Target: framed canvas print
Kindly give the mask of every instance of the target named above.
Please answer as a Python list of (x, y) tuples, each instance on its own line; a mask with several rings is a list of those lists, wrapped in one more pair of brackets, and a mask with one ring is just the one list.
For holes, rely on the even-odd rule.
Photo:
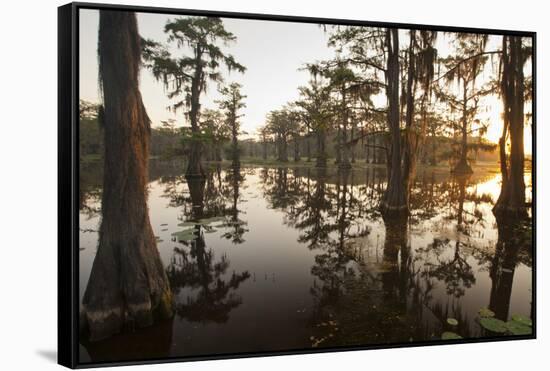
[(535, 338), (535, 168), (536, 154), (535, 33), (528, 32), (158, 8), (76, 3), (59, 7), (59, 363), (72, 368), (241, 357)]

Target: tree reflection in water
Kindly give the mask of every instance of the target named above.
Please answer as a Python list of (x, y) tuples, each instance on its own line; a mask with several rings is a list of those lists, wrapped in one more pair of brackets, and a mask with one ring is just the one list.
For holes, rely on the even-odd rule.
[[(433, 172), (420, 174), (411, 191), (411, 216), (399, 219), (383, 218), (377, 210), (384, 184), (374, 169), (367, 170), (359, 184), (355, 184), (353, 179), (357, 172), (340, 172), (328, 176), (326, 170), (292, 169), (262, 170), (265, 196), (271, 207), (285, 212), (285, 223), (300, 231), (298, 241), (317, 251), (311, 273), (315, 277), (310, 292), (316, 300), (312, 318), (312, 346), (347, 345), (414, 340), (438, 339), (447, 326), (447, 318), (455, 318), (460, 323), (454, 329), (466, 337), (481, 333), (479, 327), (472, 317), (466, 315), (460, 299), (476, 282), (473, 265), (482, 266), (489, 260), (493, 284), (490, 307), (505, 320), (509, 312), (501, 313), (497, 300), (503, 308), (509, 308), (510, 292), (514, 270), (510, 268), (494, 268), (497, 264), (510, 266), (514, 250), (510, 248), (503, 253), (504, 241), (512, 242), (498, 223), (499, 239), (496, 251), (486, 251), (485, 261), (480, 260), (475, 238), (482, 238), (488, 220), (481, 208), (493, 203), (489, 195), (478, 194), (475, 181), (467, 177), (443, 178)], [(434, 237), (423, 245), (416, 242), (413, 250), (408, 235), (429, 231)], [(433, 234), (443, 227), (450, 229), (450, 238)], [(379, 238), (374, 239), (374, 232), (385, 235), (381, 254), (379, 254)], [(442, 286), (448, 298), (445, 302), (434, 290)], [(376, 249), (376, 258), (371, 254)]]
[(520, 262), (531, 267), (532, 255), (532, 232), (530, 220), (507, 220), (501, 217), (497, 217), (498, 239), (496, 246), (495, 254), (490, 259), (490, 269), (491, 287), (489, 307), (495, 314), (496, 317), (502, 320), (508, 320), (510, 313), (509, 313), (514, 274), (517, 266)]
[[(249, 272), (233, 273), (228, 277), (227, 273), (230, 265), (229, 260), (225, 254), (216, 260), (213, 250), (207, 247), (205, 236), (206, 225), (199, 223), (206, 216), (220, 216), (211, 214), (222, 211), (230, 216), (230, 223), (235, 225), (231, 234), (233, 243), (243, 242), (242, 236), (245, 231), (240, 224), (236, 227), (238, 219), (237, 203), (239, 196), (239, 185), (243, 179), (238, 168), (233, 169), (230, 176), (226, 177), (233, 192), (233, 203), (231, 208), (221, 207), (219, 195), (224, 193), (225, 184), (215, 182), (214, 173), (221, 179), (220, 168), (215, 172), (210, 172), (206, 179), (201, 177), (186, 177), (191, 205), (191, 211), (188, 215), (188, 220), (194, 221), (194, 239), (178, 241), (182, 246), (174, 248), (174, 254), (167, 269), (167, 273), (172, 289), (178, 297), (176, 301), (176, 313), (181, 317), (193, 322), (208, 322), (225, 323), (229, 318), (229, 313), (243, 302), (236, 292), (241, 283), (250, 277)], [(205, 187), (208, 197), (209, 203), (205, 203)], [(180, 293), (187, 296), (182, 300)], [(213, 190), (218, 187), (217, 191)]]
[[(258, 299), (243, 284), (257, 267), (256, 260), (247, 258), (246, 270), (232, 272), (229, 255), (235, 264), (243, 264), (242, 256), (229, 254), (233, 245), (249, 248), (252, 241), (259, 241), (252, 217), (282, 218), (284, 227), (295, 233), (296, 247), (306, 249), (309, 257), (307, 265), (295, 267), (308, 273), (298, 284), (310, 292), (299, 297), (301, 301), (311, 299), (311, 306), (302, 314), (310, 344), (318, 347), (420, 341), (440, 338), (443, 331), (454, 331), (467, 338), (488, 335), (477, 322), (477, 312), (483, 305), (495, 312), (497, 318), (504, 320), (517, 313), (511, 304), (530, 295), (516, 290), (512, 297), (512, 284), (525, 279), (532, 260), (530, 221), (509, 223), (493, 217), (491, 210), (495, 197), (484, 174), (458, 178), (432, 171), (420, 171), (411, 187), (410, 216), (398, 219), (383, 218), (378, 208), (385, 185), (384, 168), (373, 167), (359, 171), (341, 171), (301, 167), (253, 168), (248, 169), (211, 167), (204, 178), (188, 179), (181, 175), (181, 166), (160, 163), (152, 166), (150, 173), (170, 208), (179, 210), (177, 219), (195, 230), (193, 237), (178, 243), (165, 262), (177, 305), (177, 321), (183, 319), (193, 322), (225, 324), (240, 316), (230, 316), (243, 302), (251, 303)], [(80, 210), (85, 218), (96, 205), (95, 200), (102, 190), (83, 179)], [(266, 203), (265, 212), (259, 213), (256, 207), (245, 206), (246, 201), (257, 202)], [(212, 217), (225, 217), (219, 224), (195, 223)], [(284, 270), (289, 261), (273, 261), (275, 269)], [(448, 327), (447, 318), (458, 319), (458, 326)], [(212, 224), (219, 233), (210, 234)], [(521, 288), (531, 286), (523, 281)], [(290, 331), (289, 339), (297, 334)]]
[(221, 236), (229, 240), (230, 240), (235, 244), (241, 244), (245, 242), (244, 235), (249, 230), (244, 227), (248, 224), (238, 216), (242, 212), (239, 208), (239, 203), (243, 202), (240, 196), (240, 187), (245, 179), (239, 167), (233, 167), (227, 171), (226, 180), (230, 187), (228, 187), (229, 192), (225, 193), (231, 200), (231, 205), (227, 212), (229, 218), (225, 223), (230, 230)]

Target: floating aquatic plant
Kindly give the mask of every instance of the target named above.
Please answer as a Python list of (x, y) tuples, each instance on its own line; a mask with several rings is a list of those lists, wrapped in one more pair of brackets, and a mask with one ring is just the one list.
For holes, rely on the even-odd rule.
[(505, 333), (507, 330), (506, 323), (503, 321), (496, 318), (488, 317), (484, 317), (479, 320), (481, 326), (487, 330), (497, 333)]
[(456, 326), (458, 325), (458, 321), (456, 319), (452, 318), (447, 318), (447, 322), (449, 325)]

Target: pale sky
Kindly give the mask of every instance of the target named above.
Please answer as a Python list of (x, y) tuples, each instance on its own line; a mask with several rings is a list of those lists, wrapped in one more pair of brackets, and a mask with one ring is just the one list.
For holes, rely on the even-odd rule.
[[(248, 96), (245, 100), (247, 107), (242, 110), (241, 128), (252, 135), (258, 126), (263, 125), (268, 112), (298, 98), (298, 86), (306, 85), (309, 80), (309, 72), (297, 70), (306, 63), (332, 58), (335, 53), (326, 47), (327, 37), (318, 25), (313, 24), (231, 19), (223, 19), (225, 28), (237, 37), (237, 41), (223, 50), (234, 55), (236, 60), (247, 68), (244, 74), (233, 72), (229, 75), (225, 72), (224, 76), (227, 83), (235, 81), (243, 85), (242, 92)], [(99, 14), (98, 10), (80, 10), (80, 98), (95, 102), (99, 102), (97, 47), (97, 41)], [(141, 91), (146, 108), (154, 126), (160, 125), (160, 121), (170, 118), (176, 119), (179, 127), (184, 122), (183, 111), (174, 114), (165, 110), (169, 103), (161, 83), (156, 81), (148, 70), (141, 70)], [(172, 15), (137, 13), (140, 34), (145, 38), (166, 42), (167, 37), (163, 30), (168, 19), (174, 19)], [(207, 93), (201, 97), (202, 108), (218, 108), (214, 101), (220, 97), (214, 84), (210, 84)], [(176, 49), (170, 51), (177, 53)]]
[[(237, 41), (228, 46), (222, 46), (222, 50), (234, 56), (236, 60), (247, 68), (244, 74), (222, 70), (226, 83), (237, 82), (243, 85), (242, 92), (248, 96), (245, 100), (247, 107), (242, 110), (241, 128), (251, 136), (255, 134), (256, 128), (264, 124), (268, 112), (298, 98), (298, 87), (306, 85), (310, 77), (308, 72), (299, 69), (306, 63), (330, 59), (335, 56), (335, 51), (327, 46), (328, 35), (316, 24), (222, 18), (225, 28), (236, 36)], [(99, 102), (97, 43), (99, 11), (80, 9), (80, 98), (93, 102)], [(170, 104), (161, 83), (156, 81), (148, 70), (143, 69), (141, 73), (140, 88), (146, 108), (154, 126), (159, 126), (162, 120), (175, 119), (179, 127), (185, 122), (183, 110), (174, 114), (166, 109)], [(176, 16), (148, 13), (137, 13), (139, 31), (142, 37), (166, 43), (167, 37), (163, 30), (167, 21)], [(497, 142), (502, 130), (502, 104), (496, 96), (485, 98), (485, 108), (479, 113), (480, 119), (488, 119), (491, 123), (486, 137), (493, 142)], [(219, 98), (216, 85), (211, 83), (206, 93), (201, 98), (202, 108), (218, 108), (214, 101)], [(439, 32), (436, 47), (440, 56), (445, 56), (452, 52), (450, 44), (451, 36)], [(501, 36), (491, 36), (486, 50), (500, 49)], [(525, 151), (531, 154), (531, 128), (526, 126), (525, 135)], [(479, 80), (482, 81), (488, 78), (493, 71), (487, 67)], [(170, 51), (176, 56), (181, 56), (182, 51), (171, 46)], [(374, 101), (383, 103), (385, 99), (381, 96)], [(402, 30), (400, 34), (406, 35), (406, 31)]]

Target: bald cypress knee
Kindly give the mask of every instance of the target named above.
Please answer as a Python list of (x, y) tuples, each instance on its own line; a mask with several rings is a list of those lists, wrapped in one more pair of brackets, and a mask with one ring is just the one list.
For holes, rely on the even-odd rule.
[(149, 326), (158, 318), (172, 317), (172, 295), (156, 244), (156, 240), (149, 219), (147, 201), (148, 161), (150, 134), (150, 122), (144, 107), (139, 89), (139, 77), (141, 49), (135, 14), (130, 12), (100, 11), (100, 18), (98, 44), (100, 80), (103, 93), (105, 147), (103, 189), (101, 210), (102, 214), (97, 252), (83, 299), (83, 311), (81, 317), (90, 333), (90, 340), (100, 340), (128, 328)]

